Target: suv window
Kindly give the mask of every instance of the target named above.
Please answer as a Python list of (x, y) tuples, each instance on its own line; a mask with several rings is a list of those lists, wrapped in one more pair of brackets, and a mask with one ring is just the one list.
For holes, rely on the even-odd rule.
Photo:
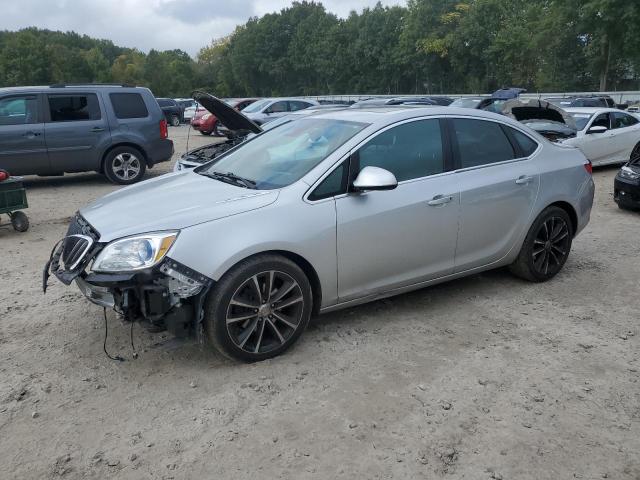
[(309, 195), (308, 199), (313, 201), (332, 197), (340, 194), (345, 193), (348, 168), (348, 161), (345, 161), (323, 180), (317, 188)]
[(288, 111), (288, 102), (284, 101), (280, 101), (273, 103), (266, 111), (266, 113), (277, 113), (284, 112)]
[(307, 102), (301, 101), (289, 101), (289, 107), (290, 111), (297, 111), (305, 109), (311, 106), (311, 104)]
[(47, 95), (51, 122), (83, 121), (94, 120), (100, 120), (101, 114), (96, 94), (79, 94), (77, 95)]
[(625, 113), (615, 112), (612, 115), (612, 129), (624, 128), (632, 126), (638, 123), (640, 121), (633, 116)]
[(511, 133), (518, 144), (522, 152), (523, 156), (528, 157), (536, 150), (538, 146), (537, 142), (536, 142), (527, 135), (511, 127), (507, 127)]
[(141, 95), (137, 93), (112, 93), (109, 95), (116, 118), (120, 119), (143, 118), (147, 117), (149, 114), (143, 99)]
[(394, 127), (378, 135), (358, 150), (359, 166), (358, 171), (367, 166), (374, 166), (386, 169), (394, 174), (399, 182), (410, 179), (423, 177), (444, 172), (444, 161), (440, 123), (436, 118), (427, 120), (419, 120)]
[(460, 119), (458, 118), (451, 121), (457, 142), (461, 168), (465, 168), (485, 165), (510, 160), (515, 158), (515, 153), (513, 148), (507, 137), (503, 131), (499, 123), (490, 121), (466, 119)]
[(171, 100), (167, 99), (157, 99), (158, 104), (162, 107), (169, 107), (176, 106), (176, 103)]
[(15, 96), (0, 99), (0, 125), (10, 125), (31, 124), (38, 123), (37, 106), (37, 97), (34, 95), (29, 95), (25, 96)]

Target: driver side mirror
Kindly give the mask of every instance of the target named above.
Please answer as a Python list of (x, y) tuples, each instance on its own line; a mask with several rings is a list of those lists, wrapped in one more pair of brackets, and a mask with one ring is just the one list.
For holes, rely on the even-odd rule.
[(603, 126), (592, 126), (587, 132), (587, 134), (597, 134), (606, 132), (608, 129), (607, 127)]
[(362, 169), (356, 178), (353, 183), (353, 189), (358, 192), (381, 190), (392, 190), (396, 188), (398, 184), (397, 180), (394, 174), (387, 170), (378, 167), (368, 166)]

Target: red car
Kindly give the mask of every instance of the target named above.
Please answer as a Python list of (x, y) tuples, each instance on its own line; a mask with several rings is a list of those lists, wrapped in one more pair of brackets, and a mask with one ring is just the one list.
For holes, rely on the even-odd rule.
[[(191, 125), (193, 129), (200, 131), (201, 134), (206, 135), (210, 135), (213, 133), (217, 136), (222, 136), (218, 130), (219, 123), (217, 117), (205, 109), (199, 109), (191, 121)], [(246, 98), (244, 99), (225, 99), (225, 102), (236, 110), (240, 111), (258, 99), (254, 98)]]

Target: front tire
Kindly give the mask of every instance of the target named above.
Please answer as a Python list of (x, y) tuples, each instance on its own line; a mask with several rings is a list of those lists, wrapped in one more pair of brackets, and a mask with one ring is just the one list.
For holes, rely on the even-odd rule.
[(261, 361), (281, 354), (294, 344), (308, 325), (311, 316), (313, 300), (310, 283), (306, 275), (297, 264), (280, 255), (264, 254), (242, 261), (223, 276), (209, 296), (205, 308), (204, 328), (210, 343), (227, 357), (246, 362)]
[(514, 275), (532, 282), (542, 282), (553, 278), (563, 267), (568, 257), (571, 247), (573, 235), (573, 229), (571, 221), (566, 211), (558, 207), (552, 206), (545, 209), (536, 219), (529, 230), (516, 260), (509, 268)]
[(203, 135), (207, 136), (211, 135), (212, 132), (210, 131), (202, 131), (201, 129), (200, 133)]
[(170, 122), (171, 126), (176, 127), (180, 125), (180, 118), (176, 115), (172, 115), (170, 119)]
[(111, 182), (121, 185), (129, 185), (140, 181), (143, 177), (146, 170), (146, 165), (144, 157), (140, 151), (132, 147), (119, 147), (115, 148), (108, 153), (104, 162), (104, 174)]

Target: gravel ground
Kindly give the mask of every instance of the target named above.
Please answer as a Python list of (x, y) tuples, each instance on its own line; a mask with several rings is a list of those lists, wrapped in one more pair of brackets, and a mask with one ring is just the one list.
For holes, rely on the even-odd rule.
[[(147, 332), (135, 324), (134, 338), (141, 357), (120, 363), (108, 360), (102, 352), (104, 333), (102, 311), (85, 300), (75, 288), (66, 288), (53, 279), (45, 297), (41, 292), (41, 270), (55, 241), (64, 235), (69, 217), (82, 205), (116, 188), (94, 173), (28, 180), (31, 228), (25, 235), (0, 226), (0, 461), (2, 478), (128, 479), (251, 478), (339, 479), (343, 478), (588, 479), (640, 479), (639, 285), (640, 214), (619, 211), (611, 197), (615, 168), (595, 171), (597, 190), (591, 224), (574, 242), (572, 254), (561, 275), (546, 284), (530, 284), (517, 280), (504, 271), (494, 271), (316, 318), (297, 346), (283, 357), (252, 365), (236, 364), (197, 344)], [(109, 349), (130, 359), (129, 327), (110, 314)], [(187, 128), (171, 128), (177, 151), (184, 152)], [(197, 134), (190, 139), (192, 147), (212, 140)], [(153, 176), (170, 170), (173, 162), (154, 168)]]

